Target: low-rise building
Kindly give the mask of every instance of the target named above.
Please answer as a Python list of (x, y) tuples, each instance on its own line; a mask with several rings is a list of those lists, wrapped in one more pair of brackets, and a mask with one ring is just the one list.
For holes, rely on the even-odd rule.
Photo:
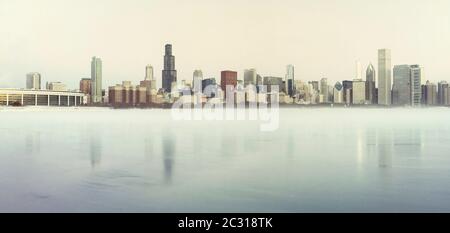
[(84, 93), (77, 92), (63, 91), (36, 90), (24, 89), (0, 89), (0, 106), (77, 106), (84, 105), (86, 96)]
[(46, 86), (47, 90), (54, 91), (67, 91), (67, 86), (64, 84), (60, 82), (48, 82)]

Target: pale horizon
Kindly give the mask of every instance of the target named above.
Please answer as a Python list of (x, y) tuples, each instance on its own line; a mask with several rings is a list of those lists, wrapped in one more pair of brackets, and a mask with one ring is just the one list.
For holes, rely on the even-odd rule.
[(377, 49), (386, 48), (392, 50), (392, 66), (403, 64), (418, 64), (424, 67), (425, 73), (422, 83), (428, 80), (435, 82), (442, 80), (450, 81), (450, 72), (447, 67), (450, 63), (450, 2), (441, 0), (431, 1), (412, 0), (408, 1), (401, 0), (395, 1), (383, 0), (369, 3), (353, 0), (334, 1), (276, 1), (272, 0), (254, 1), (208, 1), (204, 0), (190, 1), (145, 1), (141, 0), (123, 1), (102, 0), (98, 1), (14, 0), (0, 0), (0, 87), (24, 88), (26, 74), (30, 72), (41, 72), (43, 85), (47, 82), (61, 81), (71, 89), (78, 89), (80, 79), (90, 77), (90, 57), (97, 56), (103, 60), (103, 89), (126, 80), (131, 81), (135, 84), (144, 79), (146, 64), (152, 65), (157, 83), (161, 87), (161, 71), (163, 67), (164, 44), (172, 43), (178, 74), (178, 81), (186, 79), (191, 80), (194, 70), (201, 69), (205, 78), (214, 77), (219, 80), (221, 70), (238, 70), (238, 78), (242, 79), (244, 69), (254, 68), (263, 76), (275, 76), (284, 77), (287, 64), (295, 65), (295, 80), (310, 81), (328, 77), (329, 83), (356, 78), (355, 69), (356, 60), (362, 63), (364, 75), (369, 62), (377, 68)]

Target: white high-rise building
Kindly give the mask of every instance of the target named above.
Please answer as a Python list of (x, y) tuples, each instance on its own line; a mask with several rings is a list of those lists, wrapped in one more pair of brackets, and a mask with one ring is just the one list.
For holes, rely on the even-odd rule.
[(92, 96), (92, 102), (95, 103), (101, 103), (102, 101), (102, 62), (101, 58), (93, 57), (91, 63), (91, 86), (92, 92), (91, 90)]
[(423, 74), (423, 68), (418, 65), (412, 65), (411, 68), (411, 92), (412, 106), (417, 106), (421, 105), (422, 99), (422, 90), (421, 90)]
[(35, 72), (31, 73), (28, 73), (26, 76), (26, 89), (39, 90), (41, 89), (41, 76), (39, 73)]
[(194, 93), (201, 93), (203, 89), (202, 87), (203, 75), (202, 71), (200, 70), (195, 70), (193, 74), (193, 78), (192, 87)]
[(320, 95), (324, 96), (323, 97), (323, 102), (320, 103), (327, 103), (329, 100), (329, 92), (327, 78), (322, 78), (320, 82)]
[(146, 68), (145, 76), (145, 80), (150, 80), (148, 81), (154, 80), (154, 76), (153, 67), (151, 65), (147, 65)]
[(382, 49), (378, 50), (378, 104), (380, 105), (384, 105), (386, 106), (391, 105), (391, 90), (392, 82), (391, 75), (392, 71), (391, 64), (391, 51), (388, 49)]

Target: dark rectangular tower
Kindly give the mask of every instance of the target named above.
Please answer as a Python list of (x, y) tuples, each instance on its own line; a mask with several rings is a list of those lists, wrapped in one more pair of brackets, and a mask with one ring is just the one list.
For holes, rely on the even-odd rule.
[(177, 82), (177, 72), (175, 69), (175, 58), (172, 54), (172, 45), (168, 43), (165, 47), (164, 66), (164, 68), (162, 72), (162, 88), (167, 92), (172, 92), (172, 83)]

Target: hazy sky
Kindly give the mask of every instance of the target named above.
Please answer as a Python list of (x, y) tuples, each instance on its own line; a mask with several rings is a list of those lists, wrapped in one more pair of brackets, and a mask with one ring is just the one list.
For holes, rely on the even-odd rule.
[(154, 65), (158, 85), (161, 85), (161, 73), (165, 43), (172, 43), (179, 79), (192, 79), (193, 69), (202, 69), (205, 77), (220, 77), (220, 71), (226, 69), (237, 70), (241, 79), (245, 68), (256, 68), (261, 75), (284, 76), (287, 64), (293, 64), (296, 69), (296, 79), (306, 80), (318, 80), (324, 76), (333, 81), (355, 78), (355, 61), (360, 60), (365, 69), (370, 61), (377, 67), (377, 48), (391, 48), (393, 64), (419, 64), (425, 67), (426, 79), (436, 81), (444, 79), (450, 81), (450, 0), (444, 0), (293, 0), (94, 0), (0, 0), (0, 87), (25, 87), (25, 73), (33, 71), (43, 74), (43, 81), (61, 81), (76, 89), (80, 78), (90, 76), (90, 61), (92, 56), (100, 56), (103, 61), (104, 88), (127, 79), (136, 83), (144, 78), (145, 64)]

